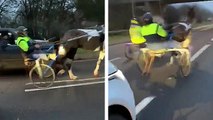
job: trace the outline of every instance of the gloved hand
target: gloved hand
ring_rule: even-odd
[[[173,39],[174,33],[172,32],[168,32],[168,34],[166,40],[172,40],[172,37]]]
[[[174,25],[164,24],[163,23],[163,28],[167,31],[171,31],[171,30],[173,26]]]
[[[35,46],[35,48],[39,49],[40,47],[40,45],[38,44],[33,45]]]

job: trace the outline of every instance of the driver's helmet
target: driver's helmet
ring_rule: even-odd
[[[25,33],[27,30],[28,29],[24,26],[18,26],[20,27],[16,28],[18,36],[19,35],[25,35],[27,33]]]
[[[145,25],[148,24],[154,23],[153,22],[153,17],[151,13],[150,12],[146,12],[142,17],[142,20]]]

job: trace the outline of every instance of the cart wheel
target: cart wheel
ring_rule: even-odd
[[[141,73],[143,73],[143,71],[145,64],[144,58],[144,54],[141,50],[138,57],[137,63],[140,69]]]
[[[53,69],[47,65],[43,64],[40,64],[40,67],[38,67],[36,66],[31,69],[29,75],[31,81],[32,81],[34,86],[38,88],[45,88],[50,87],[53,83],[55,79],[55,73]],[[39,75],[39,71],[41,71],[41,75]]]
[[[131,51],[131,43],[126,43],[125,46],[124,53],[126,58],[128,59],[132,59],[132,55],[131,55],[133,51]]]
[[[126,43],[125,46],[125,52],[124,50],[125,54],[124,52],[126,58],[130,59],[134,59],[134,57],[135,53],[136,53],[140,51],[140,49],[138,45],[135,45],[131,43]]]
[[[180,69],[181,75],[182,77],[186,77],[190,74],[191,70],[191,64],[190,57],[186,56],[188,55],[186,54],[182,57],[184,57],[181,62],[180,65]]]

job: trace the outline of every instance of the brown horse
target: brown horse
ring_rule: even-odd
[[[60,40],[60,44],[61,43],[59,47],[58,53],[61,57],[61,61],[66,71],[68,71],[68,76],[69,74],[70,79],[77,79],[77,76],[74,75],[72,71],[72,63],[73,61],[78,48],[80,48],[93,51],[98,49],[100,52],[99,57],[94,70],[94,76],[98,76],[99,72],[99,67],[101,62],[104,58],[104,28],[103,26],[98,29],[73,29],[66,32]]]

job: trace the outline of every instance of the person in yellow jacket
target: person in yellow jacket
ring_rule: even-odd
[[[149,48],[155,50],[159,49],[164,48],[166,47],[165,42],[168,42],[166,41],[165,40],[168,34],[167,33],[167,32],[160,24],[156,23],[153,22],[153,18],[151,14],[151,13],[148,12],[144,14],[140,20],[142,22],[143,26],[141,28],[141,33],[142,37],[144,37],[145,38],[147,43],[148,43],[147,46]]]
[[[146,39],[141,35],[141,28],[142,28],[140,24],[138,22],[136,18],[132,18],[134,19],[131,19],[131,25],[130,23],[129,33],[131,41],[134,45],[138,45],[140,47],[144,47],[144,43],[146,43]]]
[[[40,45],[36,44],[29,36],[28,38],[27,32],[27,28],[23,26],[19,26],[16,30],[17,30],[17,34],[18,36],[16,40],[15,41],[16,44],[21,50],[24,54],[25,59],[26,58],[35,59],[40,58],[47,59],[45,54],[39,52],[41,51],[37,50],[38,49],[40,48]]]
[[[160,50],[166,48],[167,48],[167,41],[165,41],[165,40],[167,36],[167,32],[160,24],[156,23],[153,22],[153,18],[151,14],[152,13],[147,12],[141,17],[139,19],[140,24],[143,24],[140,30],[141,36],[146,39],[146,48],[149,48],[147,49],[142,49],[143,55],[139,56],[138,55],[139,61],[143,60],[145,64],[146,65],[142,66],[139,64],[140,69],[143,71],[143,74],[148,73],[150,73],[150,69],[154,60],[155,56],[155,52],[156,50]]]

